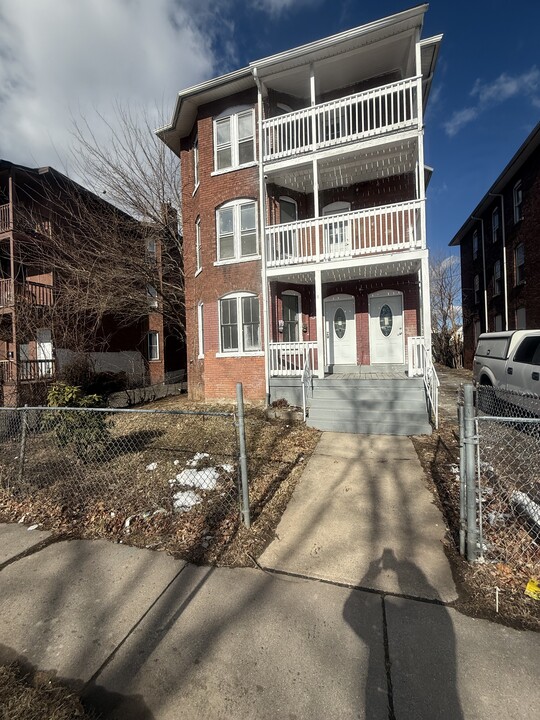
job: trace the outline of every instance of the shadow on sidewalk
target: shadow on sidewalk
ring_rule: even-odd
[[[368,648],[369,656],[364,697],[364,715],[368,720],[380,717],[381,706],[386,699],[389,720],[399,717],[413,717],[418,720],[464,720],[461,704],[457,689],[457,667],[455,638],[452,621],[446,608],[438,603],[417,601],[381,594],[386,685],[381,684],[380,648],[370,647],[373,642],[373,633],[366,628],[358,595],[364,595],[367,603],[370,594],[353,589],[343,609],[344,619]],[[421,570],[411,561],[397,559],[392,549],[385,548],[380,558],[370,563],[368,570],[359,582],[359,587],[373,587],[374,581],[382,572],[395,572],[400,591],[405,594],[411,583],[420,588],[431,588],[430,598],[438,596]]]

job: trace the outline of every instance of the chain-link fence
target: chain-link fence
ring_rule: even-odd
[[[462,529],[467,535],[467,556],[471,559],[483,558],[488,561],[503,562],[513,567],[530,570],[533,574],[540,572],[540,397],[498,389],[488,386],[479,386],[473,396],[472,387],[465,386],[461,429],[461,491]]]
[[[105,525],[118,528],[124,534],[152,531],[149,540],[171,530],[171,519],[174,518],[174,532],[184,537],[187,544],[208,546],[218,534],[228,533],[239,524],[241,511],[246,518],[247,481],[242,492],[242,456],[239,445],[241,413],[215,412],[50,408],[37,407],[12,409],[0,408],[0,504],[4,510],[13,508],[13,519],[20,519],[24,507],[29,509],[29,517],[53,527],[84,525],[90,533]]]

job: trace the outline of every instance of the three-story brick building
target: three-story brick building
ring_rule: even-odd
[[[247,67],[180,92],[171,123],[157,134],[181,158],[183,208],[189,392],[193,398],[233,398],[237,381],[242,380],[247,398],[271,401],[284,397],[296,405],[302,401],[302,375],[308,365],[318,387],[328,378],[345,380],[344,373],[359,378],[392,371],[397,377],[430,371],[430,306],[425,214],[425,188],[431,172],[424,163],[423,118],[441,37],[420,40],[426,4],[374,22],[252,63]]]

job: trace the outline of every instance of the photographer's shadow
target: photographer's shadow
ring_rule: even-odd
[[[438,595],[421,570],[409,560],[398,560],[391,549],[385,548],[380,558],[371,563],[366,573],[359,582],[359,587],[373,587],[381,572],[394,572],[397,582],[395,596],[381,594],[382,614],[382,631],[379,636],[365,620],[363,606],[372,603],[373,594],[354,589],[345,603],[343,614],[345,620],[367,647],[369,653],[364,698],[364,717],[372,719],[385,717],[381,709],[385,705],[390,717],[422,720],[464,720],[457,687],[455,635],[450,615],[444,605],[431,601]],[[411,587],[411,582],[418,588],[428,588],[430,602],[399,597],[410,593],[405,589]]]

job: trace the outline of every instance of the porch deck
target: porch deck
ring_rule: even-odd
[[[372,366],[362,366],[336,367],[329,372],[325,372],[325,379],[346,380],[402,379],[409,379],[408,370],[407,365],[374,365]]]

